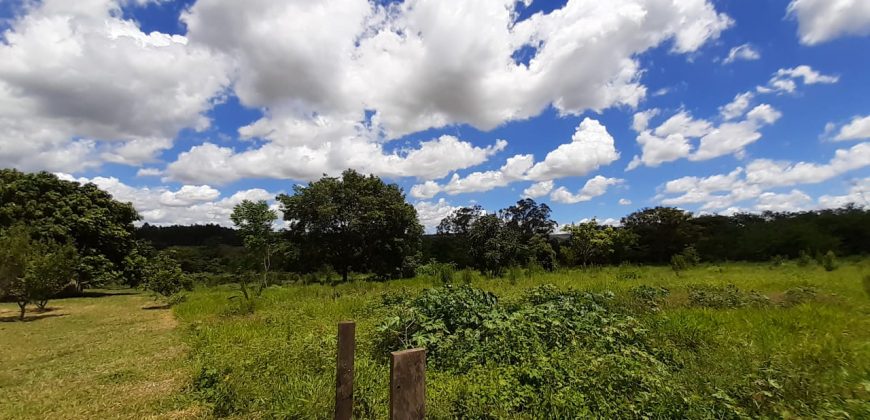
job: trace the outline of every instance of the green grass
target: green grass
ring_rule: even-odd
[[[177,324],[169,309],[142,309],[155,304],[149,297],[132,291],[106,291],[90,291],[91,296],[102,294],[106,296],[61,299],[49,301],[47,313],[28,312],[24,322],[17,321],[18,307],[13,303],[0,303],[0,419],[37,419],[188,418],[202,416],[204,412],[198,404],[181,391],[189,384],[190,373],[185,355],[186,349],[175,328]]]
[[[476,278],[472,285],[494,292],[503,302],[517,299],[529,288],[548,283],[560,288],[615,292],[617,300],[625,299],[630,289],[641,284],[665,287],[672,292],[659,311],[636,315],[647,331],[648,340],[668,366],[666,389],[674,389],[673,404],[721,411],[681,411],[693,417],[722,416],[722,409],[734,416],[825,418],[870,418],[870,300],[861,281],[870,271],[870,261],[847,262],[831,273],[816,266],[741,264],[697,267],[676,275],[667,267],[590,269],[524,276],[512,283],[505,279]],[[335,371],[336,323],[347,318],[357,321],[356,414],[367,419],[387,417],[388,359],[375,349],[376,328],[391,312],[380,304],[384,291],[412,297],[424,288],[436,286],[440,280],[419,278],[381,283],[351,283],[333,287],[321,285],[273,287],[265,291],[253,314],[238,313],[229,297],[236,293],[231,286],[199,289],[175,310],[189,343],[195,372],[191,394],[210,406],[213,414],[252,417],[329,418],[332,409]],[[475,391],[473,404],[486,405],[485,397],[500,398],[499,376],[485,370],[463,375],[429,369],[427,402],[431,418],[454,416],[459,405],[468,404],[468,392]],[[768,306],[714,309],[691,306],[688,301],[689,284],[723,285],[733,284],[743,291],[754,290],[771,298]],[[813,286],[819,291],[811,301],[789,306],[780,305],[785,291],[801,286]],[[638,279],[617,280],[624,271],[636,271]],[[588,380],[607,386],[607,377],[592,377]]]
[[[387,418],[389,359],[377,349],[378,327],[395,310],[382,304],[383,293],[410,299],[426,288],[438,286],[440,279],[420,278],[387,282],[357,282],[339,285],[278,286],[267,289],[251,314],[240,310],[234,285],[198,289],[172,310],[143,310],[154,303],[147,296],[129,292],[110,292],[109,296],[54,300],[46,313],[29,312],[27,322],[14,321],[17,308],[13,303],[0,303],[0,418],[15,418],[195,418],[219,416],[238,418],[330,418],[334,399],[336,323],[349,318],[357,322],[355,409],[358,418]],[[763,417],[774,418],[870,418],[870,289],[866,289],[870,260],[846,262],[830,273],[817,266],[742,264],[697,267],[676,275],[666,267],[615,267],[518,276],[515,280],[474,277],[473,286],[494,292],[502,302],[517,302],[528,289],[547,283],[562,289],[615,292],[615,303],[631,304],[631,289],[643,284],[671,290],[658,311],[639,310],[633,315],[645,331],[645,346],[667,367],[664,373],[640,363],[629,373],[609,370],[597,354],[563,350],[541,365],[559,365],[557,370],[540,370],[546,375],[562,371],[583,379],[570,384],[611,397],[616,406],[627,396],[609,385],[651,372],[655,403],[667,410],[677,407],[685,418]],[[518,382],[513,366],[487,365],[461,373],[431,367],[427,372],[427,401],[430,418],[451,418],[459,412],[477,413],[469,417],[541,418],[542,412],[520,412],[505,409],[521,387],[534,398],[559,398],[550,388],[545,394]],[[734,286],[744,292],[756,291],[772,299],[770,305],[720,309],[698,307],[690,302],[689,285]],[[783,305],[786,290],[809,286],[817,288],[816,295],[803,303]]]

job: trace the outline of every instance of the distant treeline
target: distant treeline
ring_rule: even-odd
[[[215,246],[219,245],[242,246],[242,241],[235,229],[221,226],[216,224],[157,226],[146,223],[136,230],[137,238],[149,241],[155,248],[160,249],[176,246]]]
[[[814,257],[832,250],[838,256],[870,254],[870,211],[852,205],[840,209],[802,212],[767,212],[759,214],[711,215],[696,216],[676,208],[659,207],[640,210],[623,218],[620,226],[610,227],[591,222],[586,223],[593,231],[588,238],[580,238],[582,230],[574,229],[572,235],[555,228],[549,233],[547,242],[552,249],[556,266],[572,266],[586,264],[619,264],[625,262],[643,264],[667,264],[673,256],[692,246],[703,261],[767,261],[777,257],[797,258],[802,252]],[[146,224],[136,230],[137,237],[150,241],[157,249],[176,248],[176,255],[186,272],[224,272],[242,264],[243,252],[231,248],[243,245],[235,229],[212,224],[187,226],[154,226]],[[468,248],[468,239],[465,234],[443,229],[439,234],[427,234],[422,237],[421,262],[435,261],[454,264],[458,267],[480,267],[474,260],[477,254]],[[276,269],[286,271],[306,271],[295,258],[276,258]],[[607,250],[591,249],[584,258],[574,250],[585,241],[592,247],[607,247]],[[473,209],[465,209],[465,214],[475,214]],[[545,212],[544,227],[550,215]]]

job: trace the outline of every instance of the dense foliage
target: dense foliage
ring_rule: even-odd
[[[7,296],[16,302],[20,308],[19,318],[24,320],[26,305],[35,304],[40,310],[44,310],[49,299],[62,290],[74,278],[78,256],[75,248],[68,244],[58,244],[48,240],[38,241],[34,240],[30,229],[22,225],[15,225],[0,232],[0,296]]]
[[[233,287],[200,288],[175,310],[186,330],[196,370],[191,391],[216,414],[241,417],[304,418],[314,413],[331,413],[335,378],[335,323],[348,318],[357,321],[354,418],[387,418],[389,371],[387,352],[421,344],[427,348],[427,408],[430,418],[865,418],[870,415],[866,382],[870,366],[870,318],[859,316],[870,308],[864,288],[870,284],[867,261],[843,260],[837,270],[828,272],[820,265],[798,266],[794,260],[777,264],[730,264],[690,266],[677,277],[669,267],[607,267],[519,276],[516,282],[476,275],[467,280],[444,263],[426,263],[417,279],[370,283],[273,287],[266,290],[254,313],[237,311],[237,305],[226,298],[236,293]]]
[[[47,172],[23,173],[13,169],[0,169],[0,229],[6,229],[15,224],[26,224],[30,229],[34,240],[73,244],[79,256],[75,279],[79,289],[122,279],[125,259],[131,252],[134,246],[134,222],[140,218],[131,204],[118,202],[108,193],[101,190],[95,185],[62,180]]]
[[[674,208],[662,207],[642,209],[623,218],[620,226],[601,225],[595,219],[561,227],[564,234],[535,235],[531,239],[515,229],[511,231],[511,219],[503,219],[510,208],[489,217],[480,207],[462,208],[445,218],[439,226],[437,235],[424,238],[424,258],[454,263],[459,267],[473,267],[486,271],[497,271],[513,264],[525,265],[530,260],[522,248],[544,242],[558,257],[557,262],[563,266],[581,266],[630,263],[671,264],[677,272],[700,261],[764,261],[787,258],[801,258],[807,261],[814,259],[830,269],[836,269],[835,255],[865,255],[870,253],[870,209],[847,206],[839,209],[818,211],[751,214],[740,213],[731,216],[709,215],[694,216],[688,212]],[[482,239],[473,244],[470,239],[476,225]],[[547,268],[546,257],[538,257],[538,263]],[[548,220],[549,212],[536,214]],[[474,249],[486,245],[486,249]]]
[[[374,175],[364,176],[352,170],[346,170],[340,178],[325,177],[306,186],[295,185],[293,195],[282,194],[277,197],[285,220],[288,224],[288,232],[291,239],[300,249],[299,260],[308,267],[305,271],[311,271],[323,265],[329,265],[341,274],[343,280],[347,281],[350,271],[369,272],[383,278],[392,278],[412,275],[419,260],[420,240],[423,230],[418,221],[415,208],[407,203],[401,189],[396,184],[387,184]]]
[[[136,237],[150,242],[157,250],[175,246],[192,247],[200,247],[205,246],[213,248],[223,245],[228,246],[242,246],[243,242],[237,231],[233,229],[215,224],[157,226],[146,223],[136,229]]]

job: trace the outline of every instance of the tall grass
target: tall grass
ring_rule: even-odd
[[[721,416],[781,416],[870,418],[870,297],[864,290],[870,266],[867,260],[844,262],[830,272],[819,266],[801,267],[791,261],[772,269],[769,264],[733,264],[691,267],[677,275],[668,267],[611,267],[523,275],[518,271],[503,278],[490,278],[461,271],[460,280],[496,294],[503,301],[515,301],[529,288],[549,283],[558,288],[613,292],[617,302],[634,298],[632,290],[643,284],[670,291],[655,311],[639,312],[635,315],[648,332],[650,343],[667,364],[667,388],[689,391],[659,396],[686,416],[697,418]],[[269,287],[251,315],[232,312],[233,286],[201,288],[174,309],[190,346],[196,373],[191,391],[218,415],[242,414],[260,417],[319,418],[330,417],[334,393],[336,326],[339,320],[352,319],[358,323],[355,383],[355,411],[358,418],[387,418],[388,358],[376,349],[377,329],[385,318],[394,315],[381,301],[409,299],[425,288],[438,286],[443,280],[440,275],[379,283],[354,282],[333,287],[318,285]],[[490,416],[509,417],[517,413],[499,413],[495,391],[500,387],[497,371],[478,370],[461,374],[430,370],[427,374],[429,412],[433,418],[451,417],[460,412],[476,412],[468,404],[493,407]],[[691,304],[688,285],[727,286],[768,297],[770,304],[717,309]],[[816,294],[786,305],[781,303],[793,298],[795,288],[812,288]],[[585,378],[591,384],[605,385],[614,378],[601,373]],[[589,367],[597,361],[569,354],[567,361]],[[467,398],[474,385],[474,399]]]

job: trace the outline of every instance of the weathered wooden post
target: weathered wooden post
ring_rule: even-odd
[[[334,419],[339,420],[348,420],[352,419],[353,403],[354,356],[355,350],[355,323],[352,321],[340,321],[338,327],[336,393]]]
[[[425,372],[426,350],[421,348],[391,352],[390,395],[390,419],[395,420],[418,420],[425,418]]]

